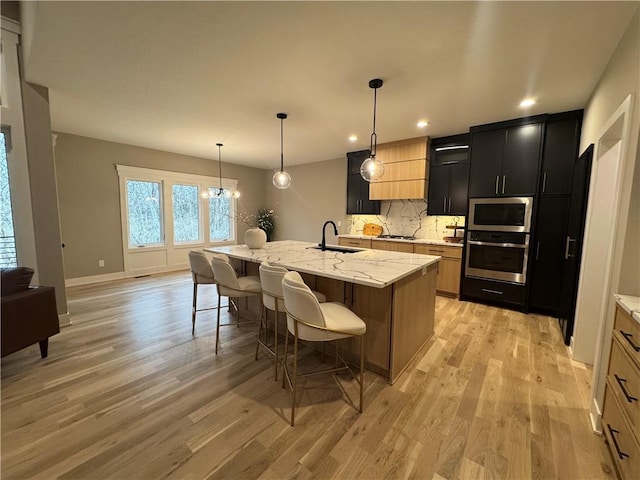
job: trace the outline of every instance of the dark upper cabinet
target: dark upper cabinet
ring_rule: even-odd
[[[460,164],[452,165],[448,167],[450,172],[449,195],[449,215],[459,215],[464,216],[467,212],[469,169],[469,163],[462,163]]]
[[[427,210],[427,215],[465,215],[467,204],[467,191],[469,172],[469,159],[468,155],[469,149],[469,134],[451,136],[431,139],[429,184]]]
[[[498,195],[500,184],[500,178],[502,174],[502,159],[504,155],[505,134],[505,130],[491,130],[471,134],[470,168],[469,183],[469,197],[492,197]]]
[[[569,205],[569,196],[557,196],[555,197],[543,197],[539,199],[535,237],[535,241],[530,251],[533,256],[531,267],[530,295],[529,300],[530,306],[539,308],[559,314],[563,306],[562,292],[566,235],[567,229]]]
[[[430,167],[427,210],[427,215],[447,215],[448,206],[450,168],[446,166],[442,166],[438,167]]]
[[[469,188],[469,197],[528,196],[535,195],[538,175],[542,129],[542,123],[527,124],[489,130],[473,131],[471,137],[471,158]]]
[[[506,134],[501,183],[499,194],[509,196],[533,196],[536,192],[536,186],[538,174],[542,133],[542,124],[536,123],[507,129]]]
[[[365,159],[369,157],[371,151],[367,150],[347,153],[348,164],[347,173],[347,214],[374,214],[376,215],[380,213],[380,201],[369,200],[369,183],[364,180],[360,174],[360,166]]]
[[[540,195],[553,195],[558,194],[567,195],[571,193],[572,178],[574,167],[578,154],[582,116],[582,110],[550,116],[546,124],[540,185]]]

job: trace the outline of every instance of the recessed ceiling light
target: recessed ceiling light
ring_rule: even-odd
[[[429,125],[429,123],[428,122],[424,120],[420,120],[417,124],[418,129],[419,128],[423,128]]]
[[[358,140],[358,136],[354,135],[350,135],[348,138],[349,141],[352,142],[356,142],[354,141]]]
[[[519,105],[522,108],[526,108],[531,106],[535,104],[536,102],[536,100],[532,98],[527,98],[523,100],[522,100]]]

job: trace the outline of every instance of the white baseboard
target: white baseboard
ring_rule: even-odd
[[[126,273],[127,272],[116,272],[107,274],[81,277],[71,278],[65,280],[65,286],[69,287],[99,283],[138,277],[139,276],[144,276],[175,271],[186,270],[190,269],[187,263],[186,265],[164,266],[148,268]]]
[[[592,428],[595,433],[602,435],[602,415],[598,404],[595,398],[592,399],[593,403],[589,414]]]
[[[122,279],[126,278],[124,272],[116,272],[114,273],[72,278],[65,280],[65,286],[68,287],[97,283],[105,282]]]
[[[71,320],[71,316],[69,312],[66,312],[66,313],[58,315],[60,328],[61,327],[69,326],[72,324]]]

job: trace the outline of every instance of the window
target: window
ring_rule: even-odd
[[[209,198],[209,237],[211,242],[221,241],[233,239],[232,228],[232,223],[233,213],[232,208],[233,200],[227,197],[222,196]]]
[[[129,242],[130,247],[136,246],[155,245],[163,244],[161,205],[161,186],[160,182],[155,182],[135,180],[127,180],[127,194]]]
[[[208,198],[208,192],[217,191],[220,185],[225,189],[235,190],[238,181],[208,176],[122,165],[116,165],[119,179],[123,255],[125,274],[131,276],[154,273],[188,265],[188,251],[219,243],[230,244],[235,243],[236,227],[235,217],[236,199],[224,197],[218,198]]]
[[[172,193],[174,240],[177,243],[192,242],[198,242],[200,237],[199,195],[197,186],[193,185],[189,185],[173,184]]]
[[[17,267],[17,262],[16,245],[13,218],[13,212],[11,198],[7,157],[8,146],[7,143],[9,138],[3,127],[0,137],[0,267]]]

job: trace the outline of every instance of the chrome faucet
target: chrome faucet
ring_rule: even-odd
[[[336,225],[333,221],[329,220],[324,223],[322,230],[322,240],[320,246],[322,251],[326,251],[326,243],[325,234],[326,226],[329,224],[333,225],[334,233],[337,237],[338,233],[337,227]]]

